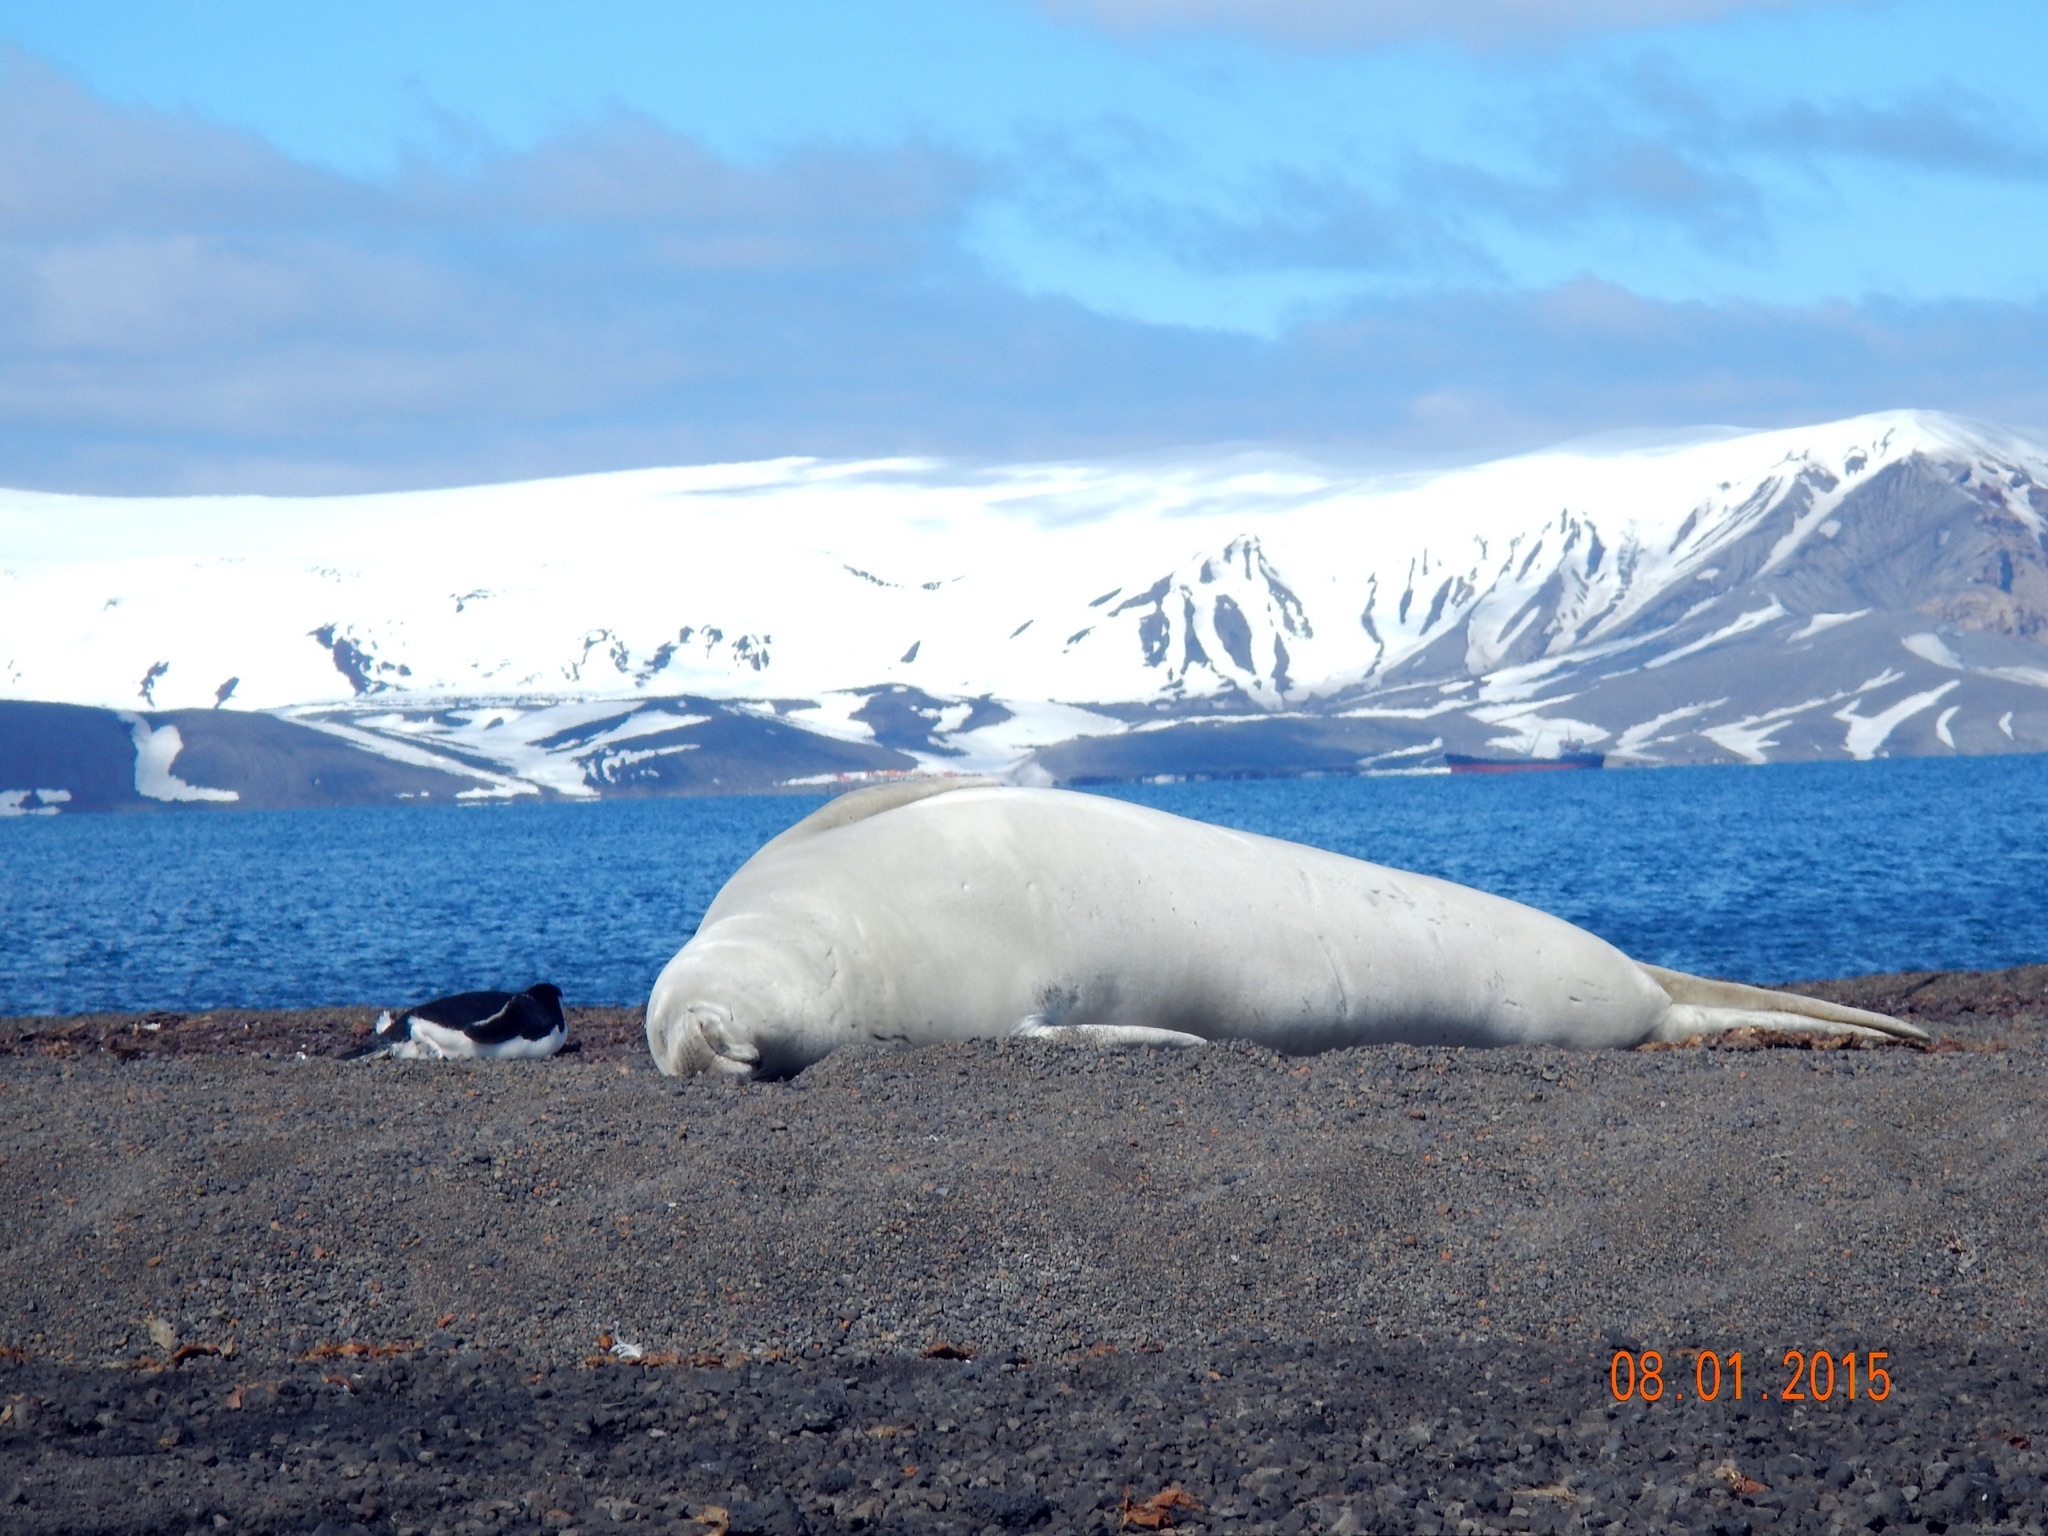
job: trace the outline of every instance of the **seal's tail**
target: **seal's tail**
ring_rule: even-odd
[[[1669,1042],[1741,1028],[1757,1028],[1791,1033],[1832,1034],[1923,1042],[1930,1038],[1925,1030],[1887,1015],[1804,996],[1695,976],[1637,962],[1670,996],[1672,1007],[1653,1038]]]

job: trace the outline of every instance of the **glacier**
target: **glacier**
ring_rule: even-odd
[[[102,498],[0,491],[0,698],[118,711],[133,727],[143,797],[195,804],[251,794],[163,757],[193,737],[197,714],[263,715],[425,778],[377,794],[489,800],[796,786],[902,771],[1007,772],[1046,782],[1224,772],[1411,771],[1445,750],[1543,757],[1593,747],[1619,765],[2048,749],[2048,450],[2014,433],[1933,413],[1902,410],[1802,428],[1552,450],[1441,472],[1370,475],[1272,453],[1199,453],[1126,462],[974,466],[915,459],[784,459],[367,496]],[[0,739],[0,779],[42,771],[27,747]]]

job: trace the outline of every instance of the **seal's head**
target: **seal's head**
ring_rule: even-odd
[[[826,1054],[839,1042],[830,1038],[829,1012],[818,968],[808,963],[799,948],[754,937],[725,936],[704,932],[685,945],[663,971],[651,994],[645,1023],[649,1047],[660,1070],[672,1076],[708,1072],[743,1078],[790,1077]]]
[[[651,1004],[646,1028],[651,1049],[662,1071],[672,1076],[709,1072],[752,1078],[758,1066],[759,1052],[735,1025],[731,1008],[717,1001],[700,1000],[661,1010]]]

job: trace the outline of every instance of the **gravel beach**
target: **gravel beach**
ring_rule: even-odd
[[[2048,1360],[2042,1353],[2048,966],[2009,972],[1872,977],[1802,988],[1922,1022],[1941,1048],[1661,1050],[1603,1054],[1379,1048],[1294,1060],[1243,1047],[1110,1054],[1017,1043],[839,1054],[789,1083],[740,1086],[659,1077],[630,1010],[571,1010],[572,1053],[545,1064],[342,1062],[375,1010],[0,1020],[0,1530],[677,1531],[2043,1530]],[[1661,1353],[1662,1398],[1614,1400],[1615,1351]],[[1697,1351],[1744,1359],[1743,1397],[1700,1401]],[[1787,1350],[1827,1355],[1802,1381],[1808,1401],[1785,1401]]]

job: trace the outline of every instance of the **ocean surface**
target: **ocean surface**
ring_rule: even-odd
[[[726,878],[761,843],[820,803],[807,797],[779,796],[488,807],[23,817],[0,821],[0,1014],[405,1003],[456,990],[557,981],[572,1003],[638,1004]],[[1449,878],[1539,906],[1593,930],[1644,961],[1758,982],[1920,968],[1988,968],[2048,960],[2048,756],[1508,776],[1289,780],[1130,786],[1099,791],[1179,813]]]

